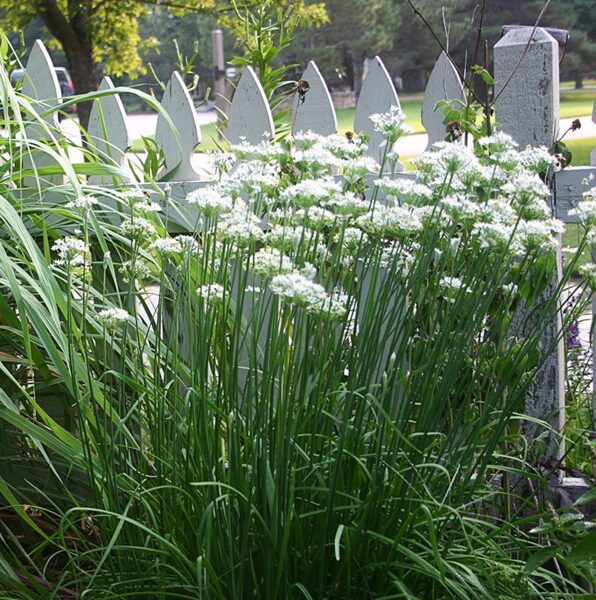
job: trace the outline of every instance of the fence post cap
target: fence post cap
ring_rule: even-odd
[[[511,28],[507,30],[501,39],[495,44],[495,48],[509,46],[513,46],[523,44],[527,44],[530,39],[534,43],[547,43],[558,44],[557,40],[545,29],[540,27],[535,28],[532,26],[507,26]]]

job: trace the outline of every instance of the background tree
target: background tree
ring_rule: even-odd
[[[289,52],[292,59],[303,66],[307,60],[315,60],[327,81],[341,87],[347,85],[358,93],[360,89],[364,59],[389,50],[393,47],[394,32],[398,23],[393,0],[326,0],[325,4],[329,17],[329,23],[317,29],[309,28],[298,35]]]
[[[133,78],[145,72],[145,65],[141,59],[140,50],[156,45],[157,41],[154,35],[143,39],[140,34],[139,21],[149,15],[152,7],[162,7],[176,17],[193,11],[219,15],[236,8],[236,0],[221,2],[217,0],[185,0],[181,3],[158,0],[18,0],[0,0],[0,9],[6,28],[18,31],[23,29],[38,16],[63,51],[74,83],[76,93],[80,94],[96,90],[99,83],[99,64],[105,73],[118,76],[126,74]],[[306,23],[310,14],[324,10],[321,4],[311,5],[304,0],[298,0],[297,5]],[[78,103],[78,113],[82,125],[87,126],[91,107],[90,103]],[[249,0],[245,5],[257,8],[268,0]],[[279,6],[290,5],[290,0],[279,0]],[[234,24],[234,15],[227,22],[231,28]]]

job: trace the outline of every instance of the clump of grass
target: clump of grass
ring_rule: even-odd
[[[34,189],[25,197],[6,182],[0,200],[0,408],[2,455],[0,491],[7,505],[1,540],[0,579],[16,597],[171,598],[469,598],[568,597],[581,589],[568,574],[583,572],[568,556],[574,543],[563,539],[546,555],[551,535],[530,531],[546,515],[537,495],[528,498],[506,481],[529,478],[536,489],[548,482],[535,468],[540,447],[525,436],[520,420],[533,377],[552,348],[541,348],[541,335],[557,316],[564,280],[546,302],[542,294],[553,279],[559,224],[545,215],[543,197],[548,192],[538,177],[550,159],[540,152],[518,153],[525,167],[510,164],[512,143],[502,135],[489,139],[480,157],[459,145],[439,145],[421,161],[417,182],[384,177],[367,184],[371,168],[385,174],[396,158],[386,151],[377,166],[367,155],[364,140],[305,136],[276,145],[238,145],[235,156],[215,155],[219,178],[177,203],[166,193],[118,184],[117,169],[90,162],[89,172],[115,176],[115,187],[87,186],[64,156],[43,174],[68,173],[71,181],[58,201]],[[4,138],[9,157],[7,182],[20,181],[60,145],[51,139],[36,144],[21,135],[27,120],[38,120],[0,72],[6,118],[14,113],[14,134]],[[375,120],[390,140],[403,127],[403,115],[395,110]],[[169,235],[171,221],[194,223],[183,236]],[[26,173],[18,156],[29,156],[32,166]]]

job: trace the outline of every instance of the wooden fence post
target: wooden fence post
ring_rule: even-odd
[[[558,135],[559,117],[559,92],[558,43],[548,32],[541,28],[519,27],[508,31],[494,48],[495,98],[496,117],[500,130],[511,135],[521,147],[543,145],[550,148]],[[563,340],[558,340],[558,335],[561,330],[562,321],[560,311],[542,336],[541,345],[543,349],[555,348],[538,372],[532,389],[526,401],[526,415],[550,422],[558,431],[562,427],[564,416],[565,370]],[[553,293],[561,274],[561,258],[559,254],[556,279],[543,294],[543,301],[547,302]],[[531,437],[535,437],[541,432],[535,423],[525,422],[525,432]],[[546,459],[557,456],[557,447],[551,442],[548,446]],[[555,215],[554,204],[551,196],[550,208]]]

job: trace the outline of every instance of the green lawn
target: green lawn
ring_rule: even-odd
[[[587,89],[579,90],[565,88],[561,93],[561,100],[560,113],[562,118],[585,117],[592,114],[596,90]],[[404,95],[400,100],[402,108],[406,115],[408,124],[412,127],[415,133],[423,133],[424,129],[420,119],[422,96],[418,95]],[[217,130],[215,124],[209,124],[201,127],[203,140],[200,146],[200,151],[208,151],[217,149]],[[340,133],[353,130],[355,109],[341,109],[337,111],[338,129]],[[143,152],[143,145],[141,140],[134,140],[131,152]]]

